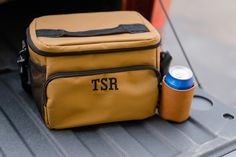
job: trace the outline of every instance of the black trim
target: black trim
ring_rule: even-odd
[[[27,38],[27,42],[30,48],[36,53],[40,55],[49,57],[66,56],[84,55],[93,54],[99,54],[116,53],[129,51],[133,51],[144,50],[151,49],[159,47],[161,42],[159,42],[153,45],[151,45],[140,47],[124,48],[116,49],[98,50],[83,51],[77,52],[70,52],[54,53],[46,52],[38,49],[34,44],[32,40],[30,35],[29,28],[27,28],[26,34]]]
[[[65,37],[86,37],[99,36],[110,35],[119,34],[128,33],[132,34],[149,32],[149,31],[145,25],[141,24],[121,24],[116,27],[103,29],[99,29],[93,30],[83,31],[71,32],[61,29],[42,29],[36,30],[36,33],[37,37],[50,37],[54,38]]]
[[[36,63],[30,59],[29,60],[30,64],[31,64],[36,68],[37,68],[38,71],[46,73],[46,66],[43,66],[37,63]]]
[[[47,87],[50,82],[55,79],[62,78],[74,77],[83,76],[88,76],[101,74],[112,73],[116,73],[129,71],[146,70],[153,70],[155,73],[158,79],[158,87],[157,87],[159,90],[159,86],[161,81],[161,75],[159,71],[154,67],[149,65],[137,65],[137,66],[119,67],[115,68],[103,69],[89,70],[83,71],[67,72],[63,72],[50,75],[48,78],[45,82],[43,86],[42,93],[43,99],[45,103],[44,106],[46,106],[47,98],[46,93]]]

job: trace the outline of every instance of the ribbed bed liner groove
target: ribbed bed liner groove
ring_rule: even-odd
[[[2,108],[0,105],[0,110],[1,112],[5,117],[15,132],[24,145],[28,150],[32,157],[36,157],[35,153],[33,151],[25,140],[24,138],[18,130],[15,125],[6,113]]]

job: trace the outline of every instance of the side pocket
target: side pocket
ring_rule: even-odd
[[[42,98],[42,94],[41,93],[43,85],[46,80],[46,67],[44,66],[42,66],[36,63],[31,60],[30,61],[30,70],[31,84],[32,92],[33,96],[36,101],[36,103],[42,114],[43,112],[43,103],[44,103]]]

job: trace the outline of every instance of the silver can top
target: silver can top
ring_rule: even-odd
[[[189,68],[184,66],[177,65],[175,66],[170,67],[169,74],[173,77],[179,80],[187,80],[193,77],[193,73],[192,72]]]

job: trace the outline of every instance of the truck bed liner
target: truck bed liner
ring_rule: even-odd
[[[111,157],[158,157],[163,156],[167,157],[198,156],[221,156],[236,149],[236,121],[234,117],[236,110],[220,103],[200,89],[197,89],[194,100],[190,119],[184,123],[180,124],[173,123],[162,120],[157,116],[141,121],[134,121],[108,124],[64,130],[50,130],[46,128],[33,101],[21,88],[19,78],[16,72],[0,75],[0,156],[54,156]]]

